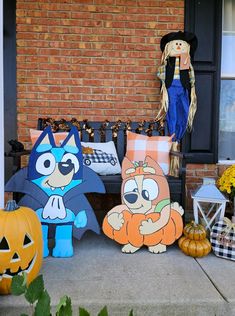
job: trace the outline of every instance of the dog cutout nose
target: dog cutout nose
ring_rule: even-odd
[[[60,172],[62,175],[66,175],[70,173],[73,169],[74,168],[74,164],[70,162],[60,162],[59,164],[58,162],[58,167]]]
[[[136,202],[138,198],[138,195],[135,193],[129,193],[125,195],[125,198],[127,202],[132,204]]]

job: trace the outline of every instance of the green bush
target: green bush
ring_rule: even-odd
[[[32,308],[32,316],[52,316],[51,311],[51,302],[50,295],[44,287],[43,275],[40,275],[36,278],[27,286],[27,277],[25,272],[23,275],[17,275],[12,278],[11,293],[18,296],[24,294],[25,298]],[[73,315],[71,298],[66,295],[59,299],[60,300],[56,308],[56,312],[55,316],[71,316]],[[83,308],[79,307],[78,314],[80,316],[90,316],[89,312]],[[98,314],[97,316],[109,316],[106,305]],[[133,316],[133,311],[131,310],[128,316]],[[22,314],[19,316],[29,316],[26,314]]]

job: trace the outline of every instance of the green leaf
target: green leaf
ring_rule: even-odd
[[[22,272],[23,278],[24,278],[23,285],[27,287],[27,273],[26,272]]]
[[[37,302],[36,306],[35,307],[35,311],[34,316],[50,316],[50,297],[47,291],[45,290],[44,290],[41,295]]]
[[[108,316],[108,313],[106,305],[99,313],[98,316]]]
[[[15,275],[14,277],[13,275],[11,286],[11,293],[18,296],[24,293],[26,293],[25,292],[27,288],[25,282],[25,276],[23,275]]]
[[[72,316],[72,307],[71,298],[70,298],[67,296],[63,296],[60,300],[59,304],[57,305],[56,312],[56,316]]]
[[[40,275],[32,281],[27,289],[25,293],[25,297],[27,301],[31,304],[32,304],[37,300],[39,299],[41,295],[44,290],[44,284],[43,277],[44,276]]]
[[[56,313],[60,310],[61,306],[65,306],[66,304],[67,298],[69,298],[65,295],[66,296],[61,297],[59,302],[56,308]]]
[[[79,316],[90,316],[90,313],[83,308],[80,308],[79,306]]]
[[[129,316],[134,316],[133,311],[132,309],[129,313]]]

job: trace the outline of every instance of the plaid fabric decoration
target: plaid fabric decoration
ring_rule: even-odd
[[[180,79],[180,61],[179,57],[176,57],[175,66],[174,73],[174,77],[172,78],[176,79]]]
[[[157,76],[162,82],[163,83],[165,82],[166,72],[165,74],[166,70],[166,66],[167,65],[164,64],[160,65],[157,72]],[[191,85],[194,85],[195,81],[195,76],[193,67],[191,63],[190,62],[189,75]]]
[[[166,176],[169,173],[170,157],[169,153],[172,145],[172,137],[166,136],[151,136],[151,137],[127,131],[127,147],[126,156],[129,160],[133,161],[144,161],[146,156],[150,156],[153,159],[159,164],[163,171]]]
[[[115,165],[117,162],[116,156],[115,158],[114,155],[106,153],[100,150],[94,149],[93,148],[94,154],[83,154],[83,159],[89,159],[90,162],[95,163],[112,163],[110,164]]]
[[[161,81],[165,82],[165,74],[166,76],[165,71],[166,67],[164,63],[163,65],[159,66],[157,74],[158,77]]]
[[[224,218],[224,219],[219,221],[215,223],[210,234],[210,240],[212,247],[213,250],[216,256],[221,257],[226,259],[235,260],[235,226],[228,218]]]

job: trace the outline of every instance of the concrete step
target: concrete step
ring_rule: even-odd
[[[73,257],[65,259],[49,257],[44,260],[41,272],[44,278],[45,285],[51,297],[53,307],[59,302],[59,298],[66,294],[71,297],[73,306],[74,315],[78,315],[78,306],[86,308],[92,315],[96,316],[103,306],[107,305],[110,316],[127,316],[132,308],[135,316],[172,315],[176,316],[221,315],[235,315],[235,262],[215,257],[212,252],[209,256],[199,259],[195,259],[184,255],[179,249],[177,244],[169,247],[166,253],[160,254],[150,254],[146,247],[133,254],[121,254],[121,246],[101,235],[86,233],[81,241],[74,240],[75,253]],[[24,312],[30,311],[24,298],[9,295],[0,297],[0,316],[17,316]]]

